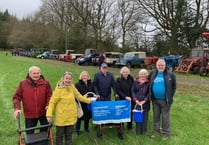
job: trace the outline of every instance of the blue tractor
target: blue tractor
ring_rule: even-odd
[[[174,71],[177,66],[179,65],[181,58],[181,56],[177,55],[169,55],[167,56],[163,56],[164,59],[166,63],[167,68],[171,71]]]

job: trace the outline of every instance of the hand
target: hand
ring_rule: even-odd
[[[46,111],[48,108],[48,106],[46,106],[45,109]]]
[[[118,100],[119,99],[119,95],[115,94],[115,99]]]
[[[99,97],[100,99],[100,95],[94,95],[94,97],[98,99]]]
[[[52,117],[47,117],[47,119],[48,123],[52,123]]]
[[[83,95],[86,99],[88,97],[88,93],[87,93]]]
[[[20,113],[21,113],[21,110],[15,110],[14,113],[14,118],[17,119],[18,118]]]
[[[131,97],[126,96],[125,99],[129,101],[131,101]]]

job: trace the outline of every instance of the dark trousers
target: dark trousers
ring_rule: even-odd
[[[73,126],[71,125],[67,126],[56,126],[56,145],[68,145],[72,145],[72,138]],[[63,139],[65,138],[65,144],[63,143]]]
[[[170,120],[169,116],[170,112],[170,105],[167,105],[165,100],[155,100],[151,103],[153,104],[153,109],[154,125],[154,132],[159,133],[160,133],[160,129],[161,117],[162,119],[162,132],[164,135],[169,136],[170,134]]]
[[[32,119],[25,118],[25,127],[27,128],[36,127],[39,120],[40,124],[40,125],[44,125],[48,124],[48,122],[45,115],[40,117]],[[31,134],[34,133],[34,130],[29,130],[31,131],[27,131],[27,134]],[[42,128],[40,129],[41,133],[42,131],[46,131],[47,133],[47,128]]]
[[[76,125],[76,132],[79,133],[80,132],[81,122],[83,120],[79,119],[78,118]],[[89,119],[84,119],[84,128],[87,132],[89,129]]]
[[[136,134],[145,134],[147,132],[148,120],[148,111],[144,111],[143,118],[143,122],[139,123],[136,123]]]
[[[133,114],[131,110],[131,118],[130,118],[131,121],[127,123],[127,128],[129,130],[132,129],[132,122],[133,122]],[[132,109],[131,109],[132,110]]]

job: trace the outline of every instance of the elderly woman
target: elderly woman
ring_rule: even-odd
[[[77,114],[76,99],[83,102],[87,103],[91,103],[91,99],[87,98],[87,93],[83,96],[79,93],[75,86],[72,83],[72,73],[68,72],[64,73],[61,79],[58,83],[56,87],[50,100],[48,109],[46,114],[48,122],[52,123],[52,117],[54,112],[55,114],[56,136],[56,145],[63,145],[63,139],[65,139],[65,143],[64,144],[68,145],[72,145],[72,138],[73,126],[77,121],[78,116]]]
[[[136,126],[136,134],[145,134],[147,131],[148,113],[150,109],[150,102],[148,92],[149,92],[149,88],[148,71],[146,69],[142,69],[139,71],[139,75],[137,79],[134,83],[132,87],[132,94],[133,100],[137,106],[136,109],[142,109],[144,110],[144,114],[143,118],[144,118],[143,122],[138,123],[137,121]]]
[[[79,77],[79,81],[75,84],[77,85],[75,85],[79,92],[83,95],[89,92],[93,92],[93,85],[91,81],[90,77],[87,71],[83,71],[83,73],[82,71]],[[91,111],[88,110],[87,105],[86,103],[82,103],[81,101],[82,110],[83,108],[84,115],[83,117],[78,119],[76,125],[76,135],[79,136],[80,132],[81,121],[84,120],[84,129],[88,134],[89,130],[89,119],[90,121],[92,114],[91,115]],[[88,97],[92,97],[94,96],[89,96],[88,94]]]
[[[117,100],[128,100],[132,102],[131,104],[132,108],[130,109],[133,109],[133,103],[132,99],[131,90],[134,80],[130,73],[129,67],[128,69],[125,65],[124,67],[121,68],[120,73],[121,75],[118,79],[117,77],[116,84],[116,92],[118,96]],[[131,122],[128,122],[127,127],[129,130],[132,129],[132,114],[131,117]]]

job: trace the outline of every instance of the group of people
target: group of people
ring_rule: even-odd
[[[53,114],[55,114],[54,122],[56,127],[56,145],[62,145],[65,139],[65,145],[72,145],[72,137],[73,127],[75,124],[76,135],[79,137],[81,125],[81,121],[84,120],[84,130],[89,133],[89,121],[91,118],[91,113],[86,106],[92,102],[92,97],[96,97],[100,101],[112,101],[111,92],[113,91],[116,100],[127,100],[131,102],[131,110],[136,107],[137,108],[141,107],[144,111],[144,121],[140,123],[137,123],[135,128],[136,134],[144,134],[147,132],[148,120],[148,113],[150,109],[150,103],[152,99],[153,113],[153,122],[154,122],[152,138],[156,137],[156,135],[163,134],[163,139],[167,139],[170,135],[170,109],[176,89],[176,79],[174,74],[166,69],[166,65],[164,59],[159,59],[156,64],[156,69],[148,73],[147,69],[141,69],[137,78],[135,80],[130,72],[130,69],[126,67],[122,67],[120,71],[120,76],[115,81],[113,74],[108,71],[108,66],[106,63],[102,63],[98,72],[94,76],[94,80],[90,80],[90,76],[87,71],[81,72],[78,82],[74,85],[72,82],[73,76],[71,72],[65,72],[57,84],[54,91],[52,91],[50,84],[41,74],[41,69],[36,66],[29,67],[29,72],[26,78],[21,81],[13,97],[14,111],[14,116],[16,119],[21,112],[21,103],[22,101],[25,120],[25,128],[35,127],[39,120],[41,125],[52,123]],[[80,101],[84,112],[84,116],[78,120],[76,106],[76,98]],[[132,112],[131,114],[131,122],[127,122],[127,128],[132,130]],[[95,95],[87,94],[94,91]],[[34,133],[32,131],[26,133]]]

